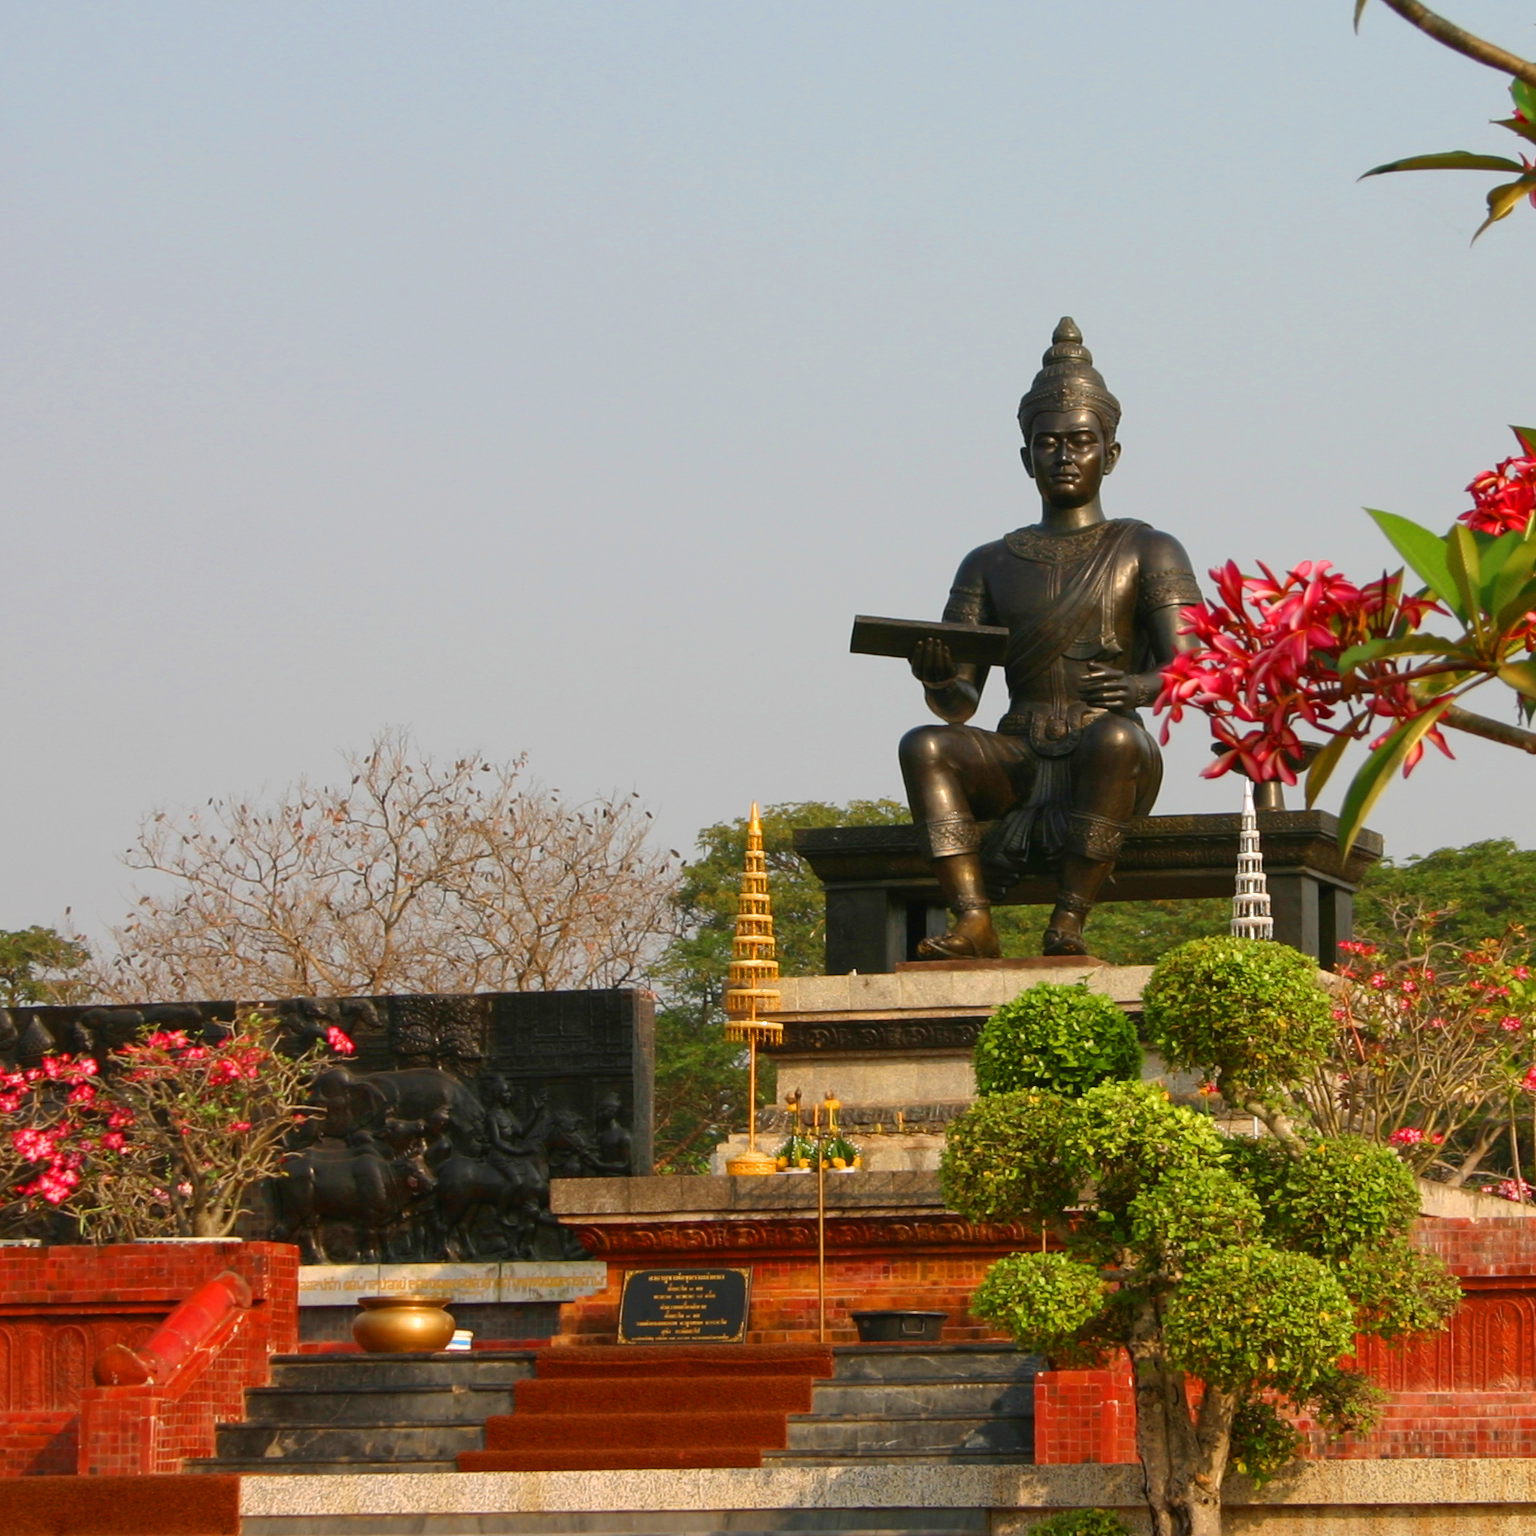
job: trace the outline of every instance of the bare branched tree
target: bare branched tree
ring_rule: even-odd
[[[443,766],[413,753],[407,734],[386,731],[365,754],[346,757],[351,782],[317,787],[301,780],[271,806],[213,799],[204,810],[148,816],[124,862],[170,880],[170,890],[141,896],[137,910],[113,935],[117,949],[95,965],[95,989],[106,999],[124,1001],[602,987],[636,983],[671,929],[676,856],[649,847],[651,818],[635,797],[611,797],[571,806],[554,790],[524,780],[525,759],[496,765],[475,754]]]

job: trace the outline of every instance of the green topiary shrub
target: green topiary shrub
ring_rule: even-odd
[[[1283,1091],[1287,1085],[1308,1077],[1326,1058],[1335,1033],[1332,1000],[1320,984],[1314,960],[1283,944],[1226,936],[1194,939],[1170,951],[1154,970],[1143,994],[1144,1018],[1149,1037],[1173,1068],[1200,1071],[1215,1079],[1227,1093],[1232,1088],[1263,1097]]]
[[[1406,1237],[1395,1235],[1381,1241],[1360,1245],[1340,1267],[1340,1276],[1357,1305],[1357,1320],[1375,1336],[1390,1340],[1440,1327],[1462,1303],[1462,1287],[1439,1260],[1413,1247]]]
[[[973,1297],[969,1308],[975,1316],[994,1323],[1009,1333],[1024,1350],[1052,1355],[1067,1346],[1104,1311],[1109,1288],[1096,1268],[1058,1252],[1015,1253],[993,1263]]]
[[[1240,1403],[1234,1413],[1229,1465],[1231,1469],[1247,1476],[1256,1487],[1262,1487],[1296,1458],[1305,1442],[1292,1422],[1281,1414],[1270,1401],[1257,1397],[1247,1397]]]
[[[1134,1079],[1140,1075],[1141,1055],[1134,1028],[1124,1011],[1104,995],[1089,992],[1085,986],[1042,983],[1031,987],[992,1013],[979,1034],[974,1054],[977,1091],[983,1095],[1027,1089],[1044,1089],[1073,1097],[1104,1081]]]
[[[1016,1092],[979,1098],[948,1127],[940,1165],[941,1190],[948,1207],[977,1222],[1013,1222],[1066,1209],[1075,1201],[1083,1176],[1062,1153],[1065,1123],[1071,1107],[1060,1095],[1037,1092]]]
[[[1030,1528],[1028,1536],[1130,1536],[1129,1528],[1115,1515],[1102,1509],[1068,1511],[1049,1517]]]
[[[1418,1191],[1412,1172],[1387,1147],[1358,1136],[1342,1135],[1310,1143],[1300,1157],[1291,1156],[1272,1139],[1234,1138],[1226,1150],[1228,1165],[1256,1195],[1265,1215],[1265,1228],[1273,1241],[1323,1259],[1339,1262],[1363,1245],[1374,1245],[1405,1230],[1418,1214]]]
[[[1292,1396],[1303,1396],[1353,1348],[1355,1310],[1339,1279],[1326,1264],[1309,1256],[1256,1245],[1226,1250],[1186,1275],[1166,1304],[1163,1335],[1170,1362],[1213,1385],[1231,1389],[1273,1388]]]

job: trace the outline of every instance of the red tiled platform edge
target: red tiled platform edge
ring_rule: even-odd
[[[811,1346],[639,1346],[560,1348],[538,1353],[535,1378],[514,1385],[514,1414],[494,1416],[485,1422],[485,1450],[460,1453],[460,1471],[538,1471],[761,1466],[763,1449],[786,1446],[788,1414],[810,1412],[813,1381],[832,1376],[832,1350]]]
[[[268,1380],[268,1356],[297,1347],[297,1250],[286,1244],[229,1242],[218,1243],[87,1245],[0,1249],[0,1475],[87,1473],[119,1475],[178,1471],[184,1457],[212,1453],[216,1421],[243,1416],[243,1389]],[[214,1348],[195,1352],[168,1385],[95,1386],[92,1366],[112,1345],[140,1350],[177,1306],[223,1271],[232,1271],[248,1285],[252,1304],[229,1320]]]
[[[38,1476],[10,1485],[5,1489],[3,1526],[6,1536],[239,1536],[239,1478],[231,1476],[169,1475],[150,1477],[108,1477]]]
[[[1466,1299],[1447,1330],[1395,1349],[1362,1339],[1357,1361],[1390,1396],[1379,1426],[1370,1434],[1333,1443],[1321,1453],[1330,1458],[1519,1458],[1536,1456],[1536,1221],[1424,1218],[1414,1234],[1417,1245],[1444,1258],[1462,1282]],[[1128,1365],[1117,1363],[1111,1370],[1042,1372],[1035,1380],[1036,1463],[1127,1463],[1136,1461],[1134,1394]]]
[[[817,1232],[815,1220],[766,1216],[725,1221],[638,1220],[622,1224],[589,1224],[566,1218],[593,1257],[609,1262],[606,1289],[562,1306],[560,1343],[613,1343],[624,1274],[637,1269],[734,1265],[752,1268],[748,1342],[756,1344],[807,1344],[818,1339]],[[1003,1255],[1039,1245],[1038,1229],[1009,1225],[977,1225],[948,1213],[830,1217],[826,1223],[828,1343],[855,1343],[859,1335],[850,1315],[855,1309],[944,1310],[943,1340],[950,1342],[997,1340],[1004,1336],[969,1314],[969,1301],[991,1264]]]

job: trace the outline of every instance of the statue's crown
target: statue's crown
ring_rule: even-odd
[[[1102,376],[1093,364],[1092,354],[1083,343],[1081,331],[1071,317],[1062,317],[1053,334],[1051,346],[1043,354],[1041,368],[1019,405],[1018,420],[1027,438],[1029,422],[1036,414],[1047,410],[1092,409],[1101,419],[1107,436],[1114,437],[1121,414],[1119,402],[1108,389]]]

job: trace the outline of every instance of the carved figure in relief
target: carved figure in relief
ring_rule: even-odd
[[[415,1207],[432,1193],[436,1180],[420,1159],[397,1156],[381,1148],[368,1130],[359,1130],[342,1142],[330,1139],[284,1156],[279,1177],[271,1181],[281,1240],[299,1242],[309,1262],[330,1262],[325,1233],[328,1225],[343,1225],[348,1232],[346,1257],[363,1263],[401,1257],[387,1253],[387,1234],[400,1228]]]
[[[1105,519],[1099,488],[1119,460],[1119,404],[1107,388],[1074,322],[1064,317],[1019,410],[1023,463],[1041,495],[1041,520],[975,550],[960,563],[944,614],[945,622],[1007,627],[1007,711],[994,731],[968,725],[978,708],[988,668],[956,661],[944,639],[920,640],[910,662],[930,708],[945,724],[915,728],[901,742],[900,760],[914,822],[923,835],[953,921],[945,934],[924,940],[917,951],[923,959],[995,957],[1000,954],[991,903],[1030,866],[1054,870],[1058,888],[1042,947],[1046,955],[1085,955],[1083,924],[1114,864],[1130,820],[1150,810],[1161,780],[1161,756],[1136,711],[1157,696],[1160,668],[1191,640],[1178,634],[1180,608],[1199,597],[1188,557],[1177,540],[1138,521]],[[994,821],[985,843],[977,825]]]
[[[596,1157],[592,1172],[605,1176],[624,1176],[632,1171],[633,1139],[629,1130],[620,1122],[621,1100],[617,1093],[607,1093],[596,1105]]]
[[[441,1108],[449,1112],[451,1127],[467,1150],[481,1138],[486,1113],[474,1090],[450,1074],[431,1068],[413,1068],[400,1071],[357,1074],[345,1066],[330,1066],[317,1073],[311,1085],[310,1101],[324,1111],[324,1135],[344,1138],[359,1126],[383,1132],[387,1120],[424,1122]]]

